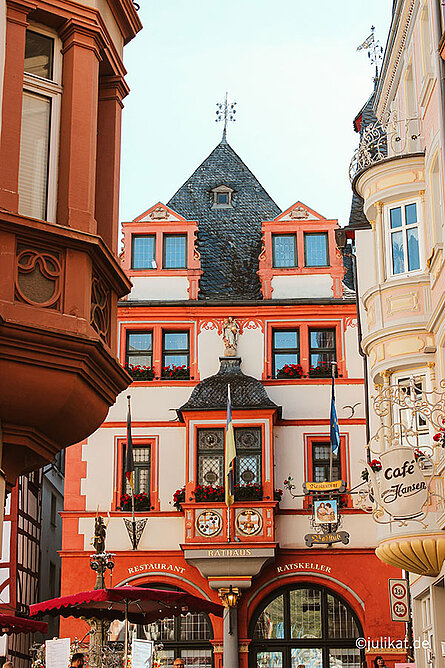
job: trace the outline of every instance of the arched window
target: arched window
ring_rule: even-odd
[[[282,589],[266,599],[255,613],[250,626],[250,636],[252,640],[250,647],[250,668],[296,668],[300,666],[307,668],[361,668],[361,651],[356,648],[355,640],[363,635],[360,624],[350,606],[339,597],[327,589],[310,584],[297,586],[293,585]]]
[[[213,636],[213,630],[208,616],[203,613],[189,613],[173,618],[168,618],[154,622],[146,626],[137,627],[137,637],[154,641],[156,648],[156,657],[160,662],[163,668],[171,668],[175,659],[179,657],[183,659],[186,668],[191,665],[195,668],[210,668],[213,663],[213,650],[210,640]],[[150,583],[150,587],[157,589],[183,591],[177,587],[159,583],[154,584]]]

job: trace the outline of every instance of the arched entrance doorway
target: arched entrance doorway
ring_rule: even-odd
[[[363,633],[360,623],[351,607],[335,593],[323,587],[307,583],[284,587],[276,591],[262,602],[254,614],[249,629],[249,636],[252,640],[249,651],[249,668],[296,668],[300,666],[307,668],[360,668],[362,658],[360,650],[356,648],[355,642]]]
[[[134,627],[134,637],[153,641],[155,645],[155,658],[163,668],[172,668],[175,658],[183,658],[185,668],[211,668],[213,664],[213,647],[210,641],[213,637],[213,630],[208,614],[195,612],[155,621],[147,625]],[[160,582],[142,583],[138,586],[164,590],[185,591],[178,587]],[[123,624],[117,640],[123,640]]]

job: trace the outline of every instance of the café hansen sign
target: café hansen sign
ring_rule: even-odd
[[[404,446],[388,449],[378,456],[383,468],[376,473],[368,466],[369,475],[375,500],[392,518],[399,520],[414,519],[425,513],[424,507],[428,498],[428,485],[411,448]]]

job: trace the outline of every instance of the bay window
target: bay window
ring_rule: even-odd
[[[389,260],[390,272],[393,275],[414,271],[420,269],[419,230],[418,211],[416,203],[410,203],[402,206],[392,207],[389,210],[389,252],[390,256]]]
[[[57,160],[61,89],[61,56],[57,54],[56,46],[58,42],[57,37],[44,29],[32,27],[26,31],[24,74],[19,172],[19,213],[30,217],[51,221],[55,220],[56,206]]]

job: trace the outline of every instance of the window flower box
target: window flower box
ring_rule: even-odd
[[[185,485],[181,488],[176,490],[176,491],[173,496],[173,504],[177,511],[182,511],[182,505],[181,505],[185,500]]]
[[[275,489],[274,492],[274,500],[280,502],[283,494],[283,490],[281,489]]]
[[[303,369],[301,365],[297,364],[286,364],[285,366],[278,370],[276,375],[278,379],[292,378],[290,379],[297,378],[301,378],[303,375]]]
[[[186,380],[190,379],[190,367],[184,365],[180,366],[172,365],[162,367],[162,371],[161,375],[162,379],[167,380]]]
[[[373,459],[369,464],[369,466],[374,473],[381,471],[382,467],[381,461],[377,459]],[[361,478],[365,481],[367,482],[369,479],[369,473],[367,468],[366,468],[362,470],[361,474]]]
[[[252,484],[239,485],[235,485],[234,490],[234,496],[236,501],[255,500],[262,500],[262,486],[257,483],[250,483]]]
[[[325,378],[333,376],[332,375],[331,365],[325,362],[315,367],[311,366],[309,369],[309,377],[321,377]],[[337,367],[335,365],[335,378],[338,374],[337,371]]]
[[[144,492],[134,495],[134,503],[135,511],[141,511],[150,509],[150,499],[148,495]],[[128,511],[132,511],[132,496],[129,494],[125,494],[121,496],[120,502],[120,506],[121,510]]]
[[[220,486],[204,485],[197,485],[194,490],[193,493],[196,502],[204,502],[211,501],[220,502],[224,501],[225,497],[225,492],[224,487]]]
[[[147,381],[153,380],[155,375],[153,367],[136,365],[126,364],[125,369],[130,375],[134,381]]]

